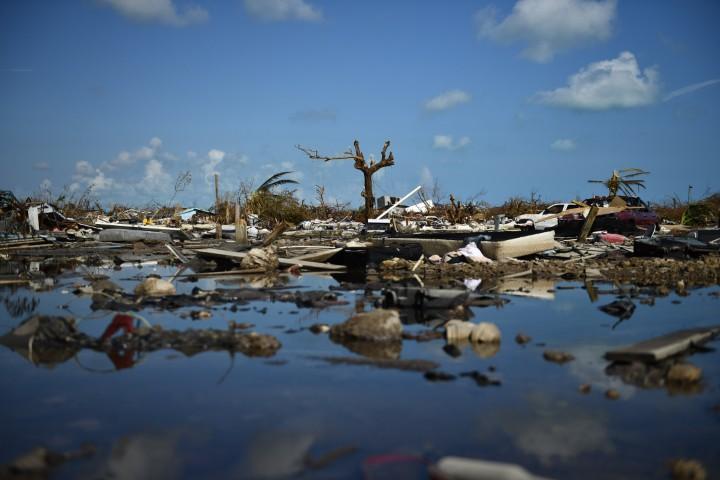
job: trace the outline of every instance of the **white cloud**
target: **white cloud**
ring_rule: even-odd
[[[85,176],[92,175],[95,171],[94,167],[88,162],[83,160],[76,162],[75,167],[75,175]]]
[[[145,174],[140,185],[141,190],[150,195],[168,190],[172,181],[169,175],[165,170],[161,161],[154,158],[148,161],[145,165]]]
[[[154,158],[162,144],[162,140],[157,137],[153,137],[149,142],[147,146],[143,146],[139,148],[134,152],[122,151],[112,160],[101,165],[101,168],[105,168],[111,170],[122,167],[128,167],[141,160],[148,160]]]
[[[472,97],[468,93],[458,89],[447,91],[425,102],[425,109],[432,111],[439,111],[448,109],[470,101]]]
[[[694,84],[675,90],[666,95],[663,99],[664,102],[676,97],[691,93],[698,90],[715,84],[720,83],[720,79],[714,79]]]
[[[106,177],[104,172],[97,170],[96,175],[88,180],[88,185],[95,191],[108,190],[112,188],[115,184],[115,179],[108,177]]]
[[[52,186],[52,182],[48,179],[46,178],[40,183],[40,187],[41,191],[48,192],[51,190]]]
[[[117,11],[119,13],[135,21],[148,22],[156,22],[179,27],[204,22],[209,18],[209,14],[205,9],[195,6],[187,6],[180,12],[172,0],[100,0],[100,2],[105,4]]]
[[[456,141],[454,139],[451,135],[435,135],[433,141],[433,148],[437,149],[456,150],[460,149],[470,144],[471,141],[469,137],[465,136],[461,137]]]
[[[105,174],[101,169],[93,167],[93,164],[83,160],[75,163],[75,172],[73,176],[74,183],[83,183],[94,190],[97,191],[110,189],[115,183],[114,179],[105,176]]]
[[[315,22],[323,20],[323,15],[321,10],[309,4],[303,0],[244,0],[245,10],[252,15],[261,19],[269,21],[279,21],[294,20]]]
[[[33,164],[33,169],[38,170],[49,170],[50,168],[50,166],[48,162],[37,162]]]
[[[555,150],[562,151],[568,151],[575,150],[576,146],[575,142],[571,139],[557,139],[551,144],[551,148]]]
[[[629,108],[649,105],[656,101],[659,90],[659,75],[656,68],[652,67],[641,70],[634,55],[629,52],[623,52],[615,59],[596,62],[589,65],[570,77],[567,86],[550,91],[541,92],[536,96],[536,100],[545,104],[560,107],[589,110],[604,110],[614,108]]]
[[[203,162],[202,169],[204,178],[206,183],[211,184],[214,180],[214,175],[219,172],[217,168],[226,156],[225,152],[217,149],[213,149],[208,152],[207,157],[207,161]]]
[[[580,45],[608,39],[612,32],[612,22],[616,13],[616,0],[601,1],[591,0],[519,0],[515,5],[511,14],[501,21],[497,21],[497,9],[491,5],[476,12],[475,21],[478,36],[505,43],[522,42],[528,44],[523,52],[524,56],[536,62],[546,62],[551,60],[558,52],[576,47]]]

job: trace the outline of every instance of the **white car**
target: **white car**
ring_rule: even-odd
[[[558,214],[573,208],[577,208],[577,205],[573,203],[559,203],[548,206],[547,208],[536,214],[525,214],[518,216],[515,220],[516,226],[522,229],[533,229],[537,231],[541,231],[555,228],[558,224],[558,217],[554,217],[546,220],[538,221],[544,217],[550,215]]]

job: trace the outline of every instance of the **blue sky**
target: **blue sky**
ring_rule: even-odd
[[[177,173],[189,170],[194,180],[178,198],[185,205],[207,206],[212,200],[211,175],[219,171],[223,191],[235,191],[242,180],[258,183],[279,170],[293,170],[300,183],[298,194],[313,202],[314,185],[325,185],[329,197],[359,205],[362,178],[349,161],[321,162],[308,159],[293,146],[301,144],[331,155],[344,151],[357,137],[366,155],[378,156],[384,140],[391,139],[396,165],[381,172],[376,181],[376,194],[401,194],[418,184],[438,182],[442,190],[464,200],[475,196],[493,203],[535,191],[547,200],[567,200],[602,192],[602,188],[586,183],[587,178],[607,178],[613,169],[637,167],[651,171],[643,197],[659,201],[675,193],[684,199],[690,184],[696,193],[718,190],[720,139],[720,63],[715,52],[720,42],[720,2],[692,0],[625,1],[557,0],[482,1],[218,0],[192,3],[184,0],[91,0],[67,1],[8,0],[0,3],[0,154],[3,187],[23,196],[41,189],[82,191],[89,186],[103,202],[149,203],[169,201]]]

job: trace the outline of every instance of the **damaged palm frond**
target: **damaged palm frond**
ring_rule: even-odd
[[[599,183],[604,185],[608,188],[609,196],[614,197],[621,193],[628,196],[636,196],[637,194],[634,189],[646,188],[643,179],[638,179],[632,178],[642,175],[646,175],[651,173],[637,168],[629,168],[621,170],[614,170],[610,178],[606,180],[588,180],[589,183]]]
[[[281,178],[286,175],[293,173],[295,173],[291,171],[283,171],[275,174],[271,176],[260,185],[255,191],[257,193],[266,192],[270,192],[273,188],[278,187],[282,185],[293,184],[298,184],[299,182],[293,179]]]

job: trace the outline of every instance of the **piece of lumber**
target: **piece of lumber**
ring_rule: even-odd
[[[281,221],[283,222],[278,223],[275,227],[263,242],[261,247],[266,247],[272,244],[282,233],[288,229],[293,226],[293,225],[285,221]]]
[[[279,265],[288,266],[298,265],[305,268],[325,270],[343,270],[347,267],[343,265],[339,265],[327,263],[322,263],[296,259],[292,258],[278,258]],[[246,253],[240,252],[235,252],[218,249],[209,248],[195,250],[200,256],[204,256],[229,259],[231,260],[240,261],[246,256]]]
[[[580,243],[584,243],[587,237],[598,214],[599,207],[592,205],[585,221],[582,226],[580,233],[577,240]]]
[[[692,346],[703,344],[719,334],[720,334],[720,325],[704,327],[682,330],[614,350],[606,352],[605,359],[612,361],[632,361],[655,362],[660,361],[677,354],[684,352]]]
[[[179,260],[180,262],[184,264],[189,262],[188,258],[186,257],[181,253],[176,248],[171,245],[166,243],[165,246],[175,258]]]

